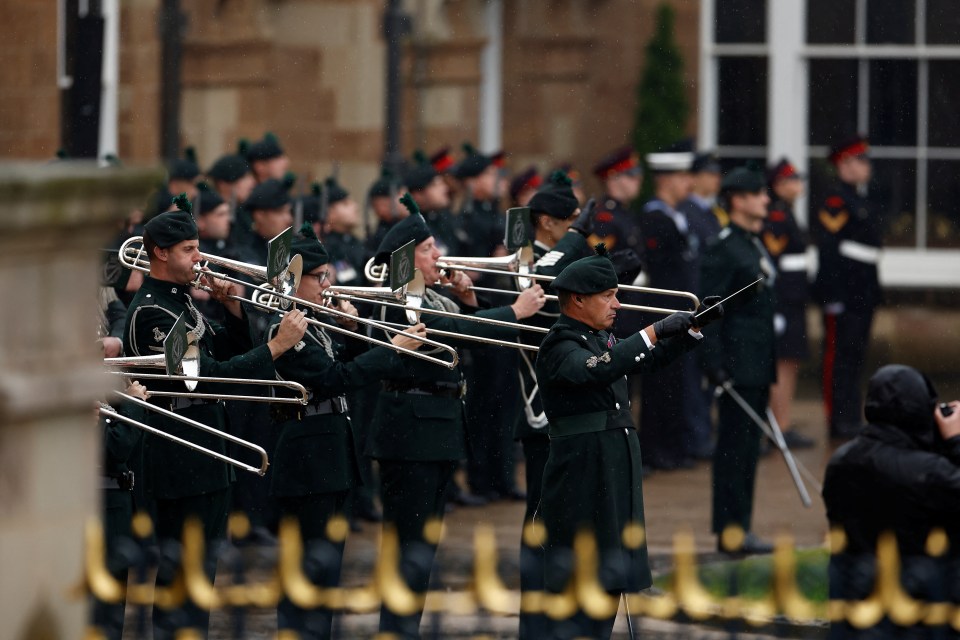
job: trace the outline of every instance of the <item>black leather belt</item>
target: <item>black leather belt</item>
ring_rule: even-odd
[[[209,404],[216,404],[220,400],[201,398],[179,397],[171,397],[169,398],[157,398],[159,405],[172,411],[178,411],[193,406]]]
[[[442,382],[409,384],[405,384],[392,381],[385,381],[383,384],[384,391],[410,394],[417,395],[425,395],[455,398],[461,398],[465,396],[466,392],[466,383]]]
[[[300,418],[317,415],[338,414],[343,414],[347,412],[348,408],[348,404],[344,395],[316,402],[312,402],[309,404],[298,408],[298,417]]]
[[[113,476],[101,476],[101,489],[109,489],[130,491],[134,488],[135,481],[134,471],[129,471]]]

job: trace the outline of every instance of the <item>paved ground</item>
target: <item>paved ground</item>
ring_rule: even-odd
[[[671,543],[674,532],[687,529],[694,533],[701,561],[708,562],[715,556],[716,540],[709,532],[710,512],[710,465],[704,461],[692,470],[656,473],[644,482],[649,545],[656,570],[669,570]],[[442,587],[455,589],[463,586],[469,578],[474,527],[480,522],[495,526],[503,578],[509,587],[516,588],[518,584],[518,550],[523,504],[518,502],[502,502],[479,508],[457,508],[445,518],[445,532],[438,556]],[[771,538],[780,533],[791,533],[799,547],[823,545],[827,527],[818,485],[805,478],[814,505],[808,509],[802,506],[795,487],[779,454],[771,453],[762,459],[759,470],[753,530],[763,537]],[[818,482],[835,446],[827,440],[818,392],[810,382],[802,386],[795,413],[795,426],[803,433],[818,440],[815,448],[796,452],[796,456]],[[376,553],[378,526],[366,525],[361,533],[351,535],[346,546],[344,579],[346,584],[355,585],[368,582]],[[516,618],[451,618],[444,618],[442,630],[434,637],[469,636],[482,631],[494,637],[516,637]],[[643,621],[644,637],[672,638],[693,637],[718,637],[711,632],[650,621]],[[369,637],[375,632],[376,615],[351,615],[341,621],[340,638]],[[246,637],[269,638],[276,631],[273,612],[260,612],[249,616]],[[232,637],[226,614],[214,612],[211,638]],[[943,398],[960,398],[958,380],[935,380]],[[617,635],[626,634],[625,618],[621,615],[617,625]]]

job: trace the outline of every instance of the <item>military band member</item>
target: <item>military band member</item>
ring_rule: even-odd
[[[324,183],[322,197],[326,199],[326,218],[323,222],[323,231],[321,235],[325,246],[331,257],[331,262],[336,271],[336,283],[345,286],[362,286],[366,284],[364,269],[369,255],[363,244],[354,234],[362,223],[359,207],[348,191],[339,184],[335,177],[331,176]]]
[[[701,290],[726,297],[763,276],[764,280],[754,289],[729,302],[724,320],[708,330],[711,339],[702,351],[704,372],[714,386],[729,382],[759,416],[766,413],[770,384],[775,381],[774,294],[775,268],[760,239],[769,201],[763,176],[742,166],[729,173],[722,182],[721,195],[730,216],[730,223],[708,247],[702,263]],[[719,536],[729,526],[738,526],[746,535],[741,551],[745,553],[769,552],[773,547],[752,533],[751,524],[757,464],[759,458],[761,433],[750,417],[726,392],[718,398],[718,433],[712,472],[713,500],[712,530]]]
[[[200,172],[194,147],[185,148],[183,157],[175,159],[168,167],[168,180],[158,191],[151,196],[144,213],[144,220],[148,220],[157,215],[170,209],[170,204],[173,198],[174,194],[185,193],[191,202],[195,199],[197,192],[196,182]]]
[[[370,449],[371,456],[379,461],[384,522],[397,531],[401,547],[401,573],[412,590],[422,593],[427,590],[436,544],[424,540],[424,524],[433,519],[442,519],[455,467],[466,454],[464,423],[464,385],[460,368],[449,369],[420,359],[406,361],[406,375],[385,379],[376,410]],[[427,288],[423,308],[446,310],[512,322],[530,316],[544,305],[543,290],[538,286],[532,287],[519,296],[513,305],[481,310],[470,280],[461,271],[446,277],[436,266],[440,255],[430,231],[409,193],[402,200],[412,213],[390,231],[379,248],[378,260],[383,261],[392,252],[411,241],[415,241],[415,264],[428,284],[449,283],[459,303]],[[427,327],[464,334],[510,340],[516,339],[516,331],[472,321],[423,314],[421,320]],[[409,638],[419,637],[420,612],[410,616],[398,616],[385,607],[381,609],[380,630]],[[384,309],[383,318],[392,322],[407,322],[403,310]],[[453,346],[462,346],[463,341],[452,341]]]
[[[133,491],[136,481],[133,458],[141,441],[142,431],[138,428],[102,415],[99,421],[102,430],[103,454],[101,466],[102,512],[107,570],[122,584],[126,585],[131,562],[123,549],[123,540],[132,538],[131,522],[137,507]],[[110,604],[98,600],[94,601],[91,613],[92,623],[108,640],[120,640],[123,632],[125,605],[125,597],[119,602]],[[146,416],[145,410],[132,404],[122,404],[116,407],[117,412],[132,419],[143,422]],[[149,397],[146,387],[133,380],[125,390],[127,394],[146,401]]]
[[[213,186],[223,200],[229,204],[235,209],[247,199],[257,182],[247,161],[246,156],[249,146],[246,140],[241,140],[238,144],[236,153],[226,154],[217,159],[211,167],[206,171],[206,177],[213,182]]]
[[[860,376],[869,341],[874,311],[883,299],[878,277],[878,267],[881,251],[881,221],[876,207],[866,193],[872,173],[867,140],[858,136],[838,144],[832,149],[830,160],[836,169],[839,183],[811,221],[811,230],[818,248],[819,266],[813,292],[822,306],[824,329],[823,360],[823,398],[831,437],[850,438],[856,434],[862,422],[860,391]]]
[[[543,491],[538,515],[546,527],[546,587],[550,592],[561,593],[569,581],[574,534],[583,528],[595,534],[600,555],[600,572],[603,589],[615,594],[650,587],[651,577],[645,544],[628,548],[623,537],[625,526],[644,526],[640,448],[629,405],[626,375],[660,367],[698,345],[702,338],[690,312],[677,312],[619,341],[609,332],[619,310],[617,272],[600,244],[597,255],[580,259],[567,266],[552,283],[560,298],[560,317],[540,345],[536,368],[544,408],[549,422],[550,450],[543,477]],[[615,618],[593,620],[581,610],[571,620],[557,622],[550,638],[609,638]],[[699,319],[701,327],[723,311],[719,305]]]
[[[143,242],[150,261],[150,273],[129,306],[124,337],[125,352],[135,357],[163,353],[163,341],[178,318],[183,315],[192,334],[196,337],[200,351],[200,370],[203,376],[270,379],[275,376],[274,360],[301,340],[307,324],[300,312],[288,314],[276,336],[269,343],[253,348],[249,327],[239,302],[226,298],[240,288],[209,278],[206,283],[228,311],[225,326],[209,324],[192,303],[189,283],[195,279],[194,269],[201,259],[198,249],[198,232],[184,195],[176,200],[178,209],[155,217],[144,227]],[[174,579],[179,557],[177,549],[185,519],[194,516],[202,523],[207,554],[206,571],[212,580],[216,568],[215,545],[224,538],[233,472],[229,465],[162,438],[148,437],[144,439],[145,483],[156,504],[155,530],[162,550],[156,584],[169,585]],[[156,606],[153,612],[154,639],[172,638],[176,628],[193,627],[206,634],[209,614],[189,602],[168,611]],[[223,431],[227,422],[223,402],[184,398],[155,398],[151,402]],[[223,440],[159,415],[149,417],[150,425],[224,454]],[[182,382],[155,382],[156,390],[183,391]],[[198,385],[197,392],[217,393],[217,388]]]
[[[252,223],[251,233],[247,244],[240,248],[246,257],[244,261],[263,266],[267,264],[267,242],[293,224],[292,200],[289,192],[295,182],[295,176],[290,174],[281,179],[268,179],[256,186],[245,203],[244,208],[250,215]]]
[[[807,249],[806,239],[794,216],[794,204],[803,193],[804,179],[787,157],[782,159],[768,171],[768,183],[771,193],[771,203],[762,235],[763,242],[773,260],[778,273],[775,290],[776,300],[774,322],[777,339],[777,367],[776,382],[770,389],[770,407],[779,425],[783,429],[786,442],[791,448],[811,447],[815,442],[792,427],[792,407],[800,364],[808,358],[808,341],[806,327],[806,309],[809,292]]]
[[[399,353],[386,347],[367,348],[367,343],[310,325],[302,341],[275,361],[278,379],[297,381],[309,389],[310,402],[307,406],[277,405],[273,408],[274,419],[280,422],[280,435],[272,456],[271,493],[278,499],[283,516],[297,518],[306,557],[305,570],[312,583],[327,587],[338,586],[344,541],[330,541],[326,526],[335,515],[344,516],[348,492],[359,483],[358,453],[347,412],[346,392],[386,377],[402,377],[405,373],[404,363]],[[297,291],[298,297],[323,306],[326,300],[322,294],[330,287],[330,256],[306,224],[290,249],[303,258],[303,275]],[[331,637],[332,612],[325,608],[303,610],[284,598],[278,605],[278,629],[297,631],[304,640]],[[407,335],[394,335],[391,344],[415,350],[423,343]],[[281,327],[281,315],[274,315],[266,338],[272,338]],[[342,328],[357,330],[359,324],[349,319],[335,318]],[[307,308],[303,313],[309,318],[324,320],[327,316]],[[356,310],[347,302],[341,302],[339,309],[356,316]],[[423,326],[418,325],[407,332],[424,336]]]
[[[367,192],[368,204],[377,220],[376,229],[371,229],[368,221],[365,245],[371,255],[375,252],[386,233],[400,220],[408,215],[408,211],[397,202],[406,190],[397,178],[392,177],[389,171],[384,170],[380,178],[373,183]]]
[[[258,184],[270,179],[282,180],[289,168],[290,161],[277,136],[271,132],[267,132],[262,139],[251,144],[247,150],[246,158]]]
[[[556,171],[529,201],[531,225],[534,231],[533,247],[536,273],[544,275],[557,275],[566,264],[590,252],[585,235],[569,229],[580,213],[579,204],[572,190],[571,182],[564,172]],[[522,406],[514,427],[514,437],[522,443],[525,461],[526,508],[524,516],[524,526],[532,524],[541,496],[543,471],[549,452],[548,424],[541,400],[535,372],[536,352],[520,351],[520,386]],[[521,592],[543,591],[543,550],[540,544],[528,545],[521,540]],[[542,638],[547,636],[547,618],[541,614],[532,614],[520,611],[520,638]],[[541,310],[526,320],[529,324],[549,328],[560,315],[558,303],[548,301]],[[519,339],[526,344],[539,345],[542,334],[521,331]]]

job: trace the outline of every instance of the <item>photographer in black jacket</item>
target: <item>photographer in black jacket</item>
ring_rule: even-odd
[[[831,527],[844,529],[847,544],[830,558],[830,599],[862,600],[872,593],[876,577],[875,551],[879,534],[889,531],[895,534],[902,564],[901,583],[910,596],[925,601],[944,601],[951,597],[942,581],[943,567],[924,550],[930,532],[943,527],[952,537],[950,556],[960,558],[956,543],[960,510],[960,401],[938,406],[937,393],[928,378],[917,370],[903,365],[887,365],[876,371],[869,381],[865,406],[866,425],[854,439],[837,450],[827,466],[823,494]],[[831,637],[865,637],[842,623],[831,629]],[[885,626],[861,633],[895,632],[886,621]]]

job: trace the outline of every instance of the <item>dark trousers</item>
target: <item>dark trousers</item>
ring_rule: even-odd
[[[466,369],[467,385],[466,410],[466,433],[468,445],[467,476],[471,491],[478,495],[505,495],[515,489],[513,428],[519,408],[519,382],[515,373],[519,367],[518,356],[515,350],[496,347],[471,347],[471,364]]]
[[[338,587],[341,572],[344,541],[335,542],[328,539],[326,531],[329,520],[336,515],[343,515],[348,491],[293,497],[277,498],[283,517],[293,517],[298,520],[304,553],[302,564],[304,574],[310,582],[321,587]],[[298,632],[300,640],[324,640],[331,637],[334,611],[324,608],[302,609],[285,597],[278,603],[277,612],[278,631],[290,630]]]
[[[543,472],[549,453],[549,439],[546,434],[527,437],[521,440],[525,456],[526,502],[524,526],[533,521],[539,504],[542,491]],[[535,545],[526,545],[522,537],[520,553],[520,592],[542,591],[545,587],[544,578],[545,563],[543,546],[539,544]],[[525,613],[521,610],[519,618],[519,638],[532,640],[547,637],[548,619],[544,614]]]
[[[587,638],[594,640],[604,640],[610,638],[617,615],[608,618],[594,619],[582,611],[578,611],[573,617],[564,620],[552,621],[552,632],[546,637],[552,640],[569,640]]]
[[[375,510],[376,482],[371,458],[361,453],[366,451],[372,428],[372,421],[379,395],[380,383],[378,382],[358,389],[347,395],[350,406],[351,426],[358,453],[358,468],[360,476],[362,482],[353,487],[350,491],[348,510],[351,515],[360,514],[372,514]]]
[[[217,548],[225,539],[227,518],[231,491],[229,487],[211,493],[174,499],[156,499],[157,514],[156,532],[160,548],[160,556],[156,583],[157,587],[168,587],[173,583],[179,570],[181,559],[181,542],[184,523],[191,517],[197,518],[203,526],[205,551],[204,570],[209,580],[214,582],[217,565]],[[179,629],[192,628],[207,638],[209,622],[209,612],[197,607],[187,598],[181,606],[171,609],[153,606],[153,640],[172,640]]]
[[[730,524],[750,532],[756,473],[762,432],[749,416],[726,392],[718,400],[718,436],[713,461],[712,477],[713,499],[713,532],[719,534]],[[733,389],[761,416],[765,415],[769,392],[768,387],[743,387],[737,386]]]
[[[252,526],[265,528],[276,533],[279,516],[279,508],[269,493],[272,476],[272,469],[268,469],[264,477],[249,473],[238,473],[232,492],[233,501],[232,510],[245,512],[250,520]],[[270,417],[270,405],[265,403],[245,402],[232,402],[227,404],[227,413],[231,432],[241,438],[263,447],[266,451],[271,452],[275,450],[279,432],[276,424]],[[231,443],[227,445],[231,455],[246,460],[250,454],[249,450]],[[255,386],[247,386],[236,392],[252,395],[263,395],[263,387]]]
[[[823,371],[823,394],[826,416],[831,428],[842,426],[859,426],[862,422],[862,407],[860,389],[860,379],[868,345],[874,311],[873,307],[861,310],[848,309],[839,314],[824,314]]]
[[[103,512],[103,523],[105,538],[106,565],[109,573],[125,587],[128,579],[129,561],[125,559],[124,554],[121,548],[124,542],[132,540],[131,523],[133,512],[133,492],[117,489],[104,489],[103,494],[104,507]],[[125,598],[116,603],[108,603],[93,599],[91,606],[91,623],[109,640],[120,640],[123,632],[125,609]]]
[[[642,383],[641,414],[639,435],[644,466],[656,469],[675,469],[683,460],[689,447],[689,430],[685,421],[683,408],[685,403],[684,370],[681,362],[674,362],[655,373],[640,375]]]
[[[683,356],[680,362],[683,369],[684,399],[682,410],[685,421],[689,429],[686,453],[689,457],[700,458],[708,457],[713,448],[713,427],[710,411],[713,400],[713,387],[704,388],[703,381],[704,375],[697,359],[698,354],[688,353]]]
[[[452,461],[408,461],[380,460],[381,490],[385,526],[391,526],[396,530],[400,547],[400,572],[409,587],[414,591],[420,593],[426,592],[430,585],[430,575],[437,546],[424,540],[424,525],[432,519],[443,519],[449,486],[452,482],[456,463]],[[380,614],[379,631],[396,634],[403,638],[419,638],[419,627],[422,610],[409,615],[397,615],[384,605]]]

